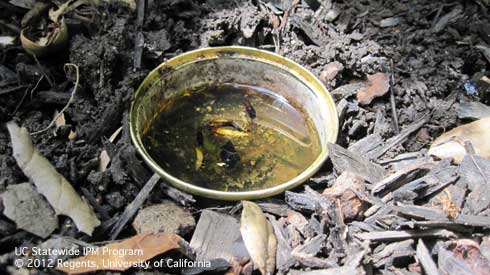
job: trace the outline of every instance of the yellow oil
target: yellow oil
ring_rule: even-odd
[[[302,172],[317,158],[321,151],[318,133],[310,120],[301,109],[294,107],[293,103],[272,91],[259,87],[229,83],[225,84],[215,84],[184,91],[183,95],[171,100],[172,105],[157,116],[144,138],[144,145],[154,160],[170,174],[180,179],[205,188],[223,191],[248,191],[262,189],[274,186],[292,179]]]

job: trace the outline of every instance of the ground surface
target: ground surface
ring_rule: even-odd
[[[457,116],[458,105],[464,101],[480,101],[487,104],[490,97],[475,83],[482,75],[488,74],[489,62],[476,45],[490,43],[487,11],[484,4],[477,1],[324,1],[322,9],[317,9],[317,0],[303,1],[299,4],[286,1],[200,1],[174,0],[170,1],[150,1],[141,31],[145,42],[139,68],[135,68],[135,42],[138,31],[136,13],[116,3],[99,7],[93,23],[84,25],[72,17],[68,22],[72,31],[68,47],[51,58],[40,58],[38,63],[22,49],[17,39],[13,45],[0,48],[0,81],[6,80],[12,72],[18,82],[0,87],[0,193],[9,186],[27,181],[13,158],[8,133],[4,124],[13,119],[33,132],[45,128],[52,120],[55,110],[61,110],[68,100],[73,87],[74,77],[71,73],[68,78],[63,70],[63,63],[74,63],[80,67],[80,83],[74,100],[64,113],[67,129],[58,129],[57,136],[53,136],[53,128],[33,137],[33,142],[48,159],[74,186],[78,192],[87,197],[104,225],[90,238],[79,232],[68,218],[60,218],[56,234],[74,237],[88,242],[108,240],[109,233],[103,227],[109,227],[135,197],[152,174],[138,159],[128,137],[127,117],[131,96],[147,73],[157,65],[180,53],[201,47],[225,45],[243,45],[275,51],[299,63],[319,76],[329,63],[337,61],[345,68],[324,84],[331,90],[349,84],[365,81],[367,75],[382,72],[394,77],[393,91],[399,128],[404,129],[430,112],[430,120],[403,140],[372,161],[382,164],[402,153],[417,152],[428,147],[433,140],[446,130],[463,123]],[[397,134],[389,93],[365,105],[358,104],[355,94],[358,90],[350,85],[345,91],[337,90],[336,101],[344,100],[340,134],[337,143],[345,148],[375,132],[385,140]],[[41,239],[16,228],[13,222],[2,216],[0,224],[0,273],[12,272],[13,247],[23,244],[38,244]],[[0,11],[2,35],[14,35],[25,10],[11,7]],[[332,184],[340,172],[333,172],[332,163],[328,163],[308,184],[320,192]],[[197,203],[189,207],[197,220],[203,207],[225,206],[223,203],[206,201],[198,198]],[[157,204],[168,198],[157,185],[144,205]],[[106,149],[112,161],[105,172],[98,171],[99,154]],[[325,247],[316,255],[341,263],[342,256],[329,258],[331,248]],[[294,8],[280,32],[278,23],[292,4]],[[122,125],[122,136],[112,143],[107,139]],[[134,229],[129,225],[119,237],[134,235]],[[413,259],[395,265],[405,272]],[[383,264],[372,269],[378,272],[391,270]],[[73,141],[67,138],[70,129],[77,134]],[[279,195],[275,203],[284,204],[284,195]],[[304,262],[292,269],[308,268]],[[22,85],[19,89],[7,92],[6,89]],[[54,271],[44,270],[37,274],[50,274]],[[190,239],[192,232],[186,232],[185,238]],[[274,44],[275,38],[280,40],[279,46]],[[413,266],[412,273],[420,270]],[[302,187],[293,192],[302,192]]]

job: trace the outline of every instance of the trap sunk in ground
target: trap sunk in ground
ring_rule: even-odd
[[[239,47],[219,47],[196,50],[173,58],[152,71],[139,88],[134,99],[131,112],[131,128],[132,138],[140,154],[148,165],[165,179],[177,187],[194,194],[217,199],[232,200],[261,198],[274,195],[301,184],[318,170],[327,157],[327,143],[336,141],[338,122],[333,100],[317,78],[296,63],[275,54],[251,48]]]

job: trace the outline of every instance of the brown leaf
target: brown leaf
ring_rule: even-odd
[[[18,165],[27,177],[34,182],[37,189],[48,201],[54,209],[57,215],[67,215],[72,219],[79,230],[89,235],[91,235],[95,227],[100,226],[100,222],[95,214],[89,204],[80,197],[72,186],[54,167],[37,149],[33,144],[29,133],[26,128],[21,128],[14,122],[8,122],[7,127],[12,141],[13,155]]]
[[[488,140],[490,140],[490,117],[486,117],[471,123],[465,124],[455,128],[450,131],[443,134],[433,142],[428,153],[433,156],[443,159],[444,158],[453,158],[455,163],[460,164],[466,153],[465,146],[465,142],[471,142],[476,154],[485,158],[490,158],[490,146],[488,146]]]
[[[272,226],[263,213],[258,205],[249,201],[242,201],[243,209],[241,219],[240,231],[246,247],[253,262],[255,267],[259,269],[262,274],[273,274],[275,269],[275,262],[277,242]]]
[[[57,267],[58,270],[71,274],[77,274],[101,270],[114,270],[123,271],[148,260],[167,251],[180,248],[182,239],[180,236],[174,234],[160,233],[156,234],[152,233],[142,233],[122,241],[114,242],[96,249],[87,255],[66,261],[62,263],[62,267]],[[126,253],[117,253],[115,252],[128,252]],[[107,267],[110,263],[110,268]]]
[[[367,76],[368,79],[366,87],[362,87],[358,90],[357,94],[357,98],[360,104],[369,104],[374,98],[382,96],[388,92],[390,85],[388,76],[384,73],[375,73]]]

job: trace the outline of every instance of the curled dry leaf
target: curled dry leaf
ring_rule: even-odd
[[[34,183],[38,190],[48,201],[54,209],[57,215],[67,215],[72,219],[79,230],[89,235],[91,235],[95,227],[100,226],[100,222],[91,208],[76,192],[69,182],[60,174],[56,170],[53,166],[34,146],[29,133],[26,128],[19,127],[16,123],[12,121],[6,124],[11,138],[13,150],[13,155],[16,160],[18,165],[27,177]]]
[[[173,234],[161,233],[157,234],[151,233],[142,233],[122,241],[114,242],[104,246],[95,248],[92,252],[84,256],[69,260],[62,263],[62,266],[58,266],[58,270],[71,274],[77,274],[101,270],[115,270],[122,271],[138,266],[145,267],[145,262],[158,255],[174,249],[181,248],[183,241],[180,236]]]
[[[39,57],[47,55],[63,48],[67,44],[69,36],[68,33],[68,28],[63,17],[59,22],[52,23],[52,28],[49,32],[45,37],[40,37],[36,42],[27,37],[26,34],[27,28],[22,29],[20,36],[20,40],[23,47],[28,53]]]
[[[277,246],[277,240],[271,224],[267,219],[258,205],[249,201],[242,201],[243,209],[241,217],[240,231],[246,247],[255,266],[260,270],[261,274],[273,274],[275,267],[276,250]]]
[[[486,117],[471,123],[466,124],[455,128],[450,131],[443,134],[433,142],[428,153],[433,156],[443,159],[444,158],[453,158],[455,163],[460,164],[466,153],[465,146],[465,142],[471,142],[476,154],[485,158],[490,158],[490,146],[488,146],[488,142],[490,139],[490,117]]]
[[[366,87],[362,87],[358,90],[357,94],[357,98],[360,103],[365,105],[370,103],[374,98],[382,96],[388,92],[390,85],[388,76],[384,73],[375,73],[367,76],[368,79]]]

